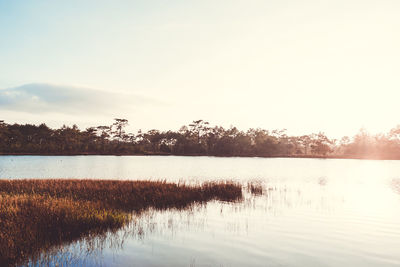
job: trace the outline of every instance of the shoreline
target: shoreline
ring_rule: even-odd
[[[222,157],[231,158],[294,158],[317,159],[345,159],[368,160],[400,160],[400,157],[380,156],[362,156],[340,155],[330,155],[326,156],[318,155],[276,155],[270,156],[248,155],[215,155],[193,154],[181,154],[159,153],[1,153],[0,151],[0,156],[173,156],[196,157],[209,157],[224,158]]]

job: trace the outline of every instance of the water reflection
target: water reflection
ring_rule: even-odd
[[[127,228],[125,234],[121,236],[121,233],[109,232],[93,237],[86,237],[71,244],[67,244],[55,246],[43,253],[33,259],[31,259],[22,266],[97,266],[104,266],[102,262],[103,258],[103,251],[106,249],[112,251],[120,251],[123,247],[124,240],[127,238],[129,232]]]
[[[205,221],[199,220],[198,218],[194,219],[195,214],[204,214],[206,210],[205,203],[197,203],[182,209],[172,209],[165,211],[151,209],[138,213],[133,214],[131,222],[115,232],[109,232],[99,235],[84,238],[71,244],[67,244],[56,246],[24,264],[28,266],[110,266],[105,261],[110,260],[110,255],[117,257],[125,248],[125,243],[129,240],[134,240],[138,242],[144,242],[149,235],[156,236],[154,235],[168,237],[172,240],[178,232],[184,230],[199,231],[204,229]]]
[[[392,179],[390,184],[392,188],[396,193],[400,194],[400,178],[395,178],[397,179]]]

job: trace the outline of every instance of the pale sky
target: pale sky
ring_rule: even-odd
[[[133,130],[142,129],[176,130],[181,126],[197,119],[208,120],[212,125],[235,126],[243,130],[259,127],[268,129],[287,128],[290,134],[304,134],[321,131],[332,137],[355,134],[362,126],[372,133],[387,131],[400,123],[400,0],[291,1],[236,1],[232,0],[170,1],[10,1],[0,0],[0,118],[10,123],[36,123],[45,122],[54,127],[76,123],[82,127],[110,124],[115,116],[128,119]]]

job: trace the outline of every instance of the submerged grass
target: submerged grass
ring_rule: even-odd
[[[30,258],[37,256],[42,252],[54,246],[86,237],[118,229],[129,221],[131,212],[144,210],[151,207],[156,209],[175,208],[184,208],[196,202],[204,202],[214,199],[226,201],[232,201],[242,198],[241,186],[231,182],[211,182],[193,186],[156,181],[127,181],[105,180],[84,180],[70,179],[66,180],[54,179],[31,179],[29,180],[0,180],[0,266],[14,265]]]

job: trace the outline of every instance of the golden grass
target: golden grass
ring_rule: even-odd
[[[230,182],[208,183],[192,186],[162,182],[140,181],[92,180],[59,180],[52,179],[41,180],[34,179],[30,180],[0,180],[0,266],[14,265],[17,263],[39,255],[42,252],[56,245],[77,240],[83,237],[100,234],[110,230],[116,230],[129,221],[131,212],[138,211],[151,207],[156,209],[175,208],[184,208],[196,202],[204,202],[214,199],[228,201],[236,200],[242,197],[241,186]]]

